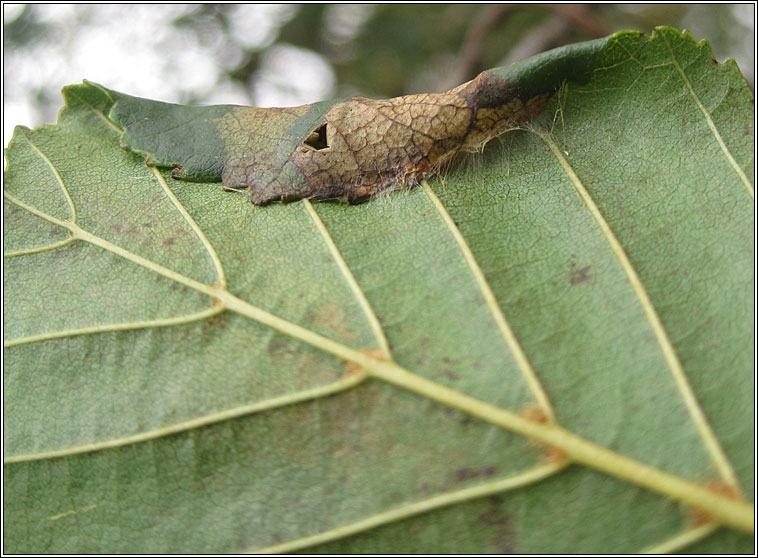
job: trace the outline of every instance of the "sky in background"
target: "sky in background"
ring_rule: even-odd
[[[314,51],[287,44],[274,44],[281,26],[293,17],[299,8],[297,4],[271,5],[230,5],[229,27],[223,30],[213,18],[202,20],[202,5],[182,4],[144,5],[90,5],[44,4],[31,7],[38,33],[35,39],[6,44],[3,52],[4,94],[3,142],[6,146],[17,123],[32,127],[55,121],[62,102],[60,91],[63,86],[87,79],[133,95],[179,103],[236,104],[263,106],[293,106],[345,94],[336,84],[334,71],[327,57]],[[323,34],[336,50],[348,50],[350,41],[375,9],[370,5],[335,4],[330,6],[323,21]],[[754,60],[754,4],[742,4],[731,7],[738,27],[734,31],[738,47],[729,53],[719,52],[717,41],[712,41],[718,58],[735,57],[752,84]],[[257,70],[248,84],[229,79],[229,72],[239,66],[244,52],[257,49],[263,53]],[[713,36],[708,19],[695,8],[685,26],[698,38]],[[9,29],[25,9],[23,4],[3,4],[4,27]],[[182,18],[197,18],[192,26],[171,24]],[[633,3],[622,7],[630,12],[638,8]]]
[[[224,33],[211,22],[200,36],[194,28],[171,25],[172,20],[192,14],[199,7],[191,5],[80,5],[51,4],[33,6],[40,23],[53,31],[44,40],[17,50],[4,48],[4,145],[8,142],[16,124],[32,126],[53,122],[62,103],[59,92],[63,86],[87,79],[133,95],[180,103],[201,99],[203,104],[239,104],[263,106],[284,106],[308,103],[330,97],[334,88],[334,75],[329,63],[319,53],[289,45],[277,45],[267,50],[253,84],[248,88],[227,78],[227,72],[239,65],[243,48],[264,49],[272,44],[280,26],[295,14],[296,5],[241,5],[232,7],[231,27]],[[24,5],[3,4],[4,25],[21,15]],[[39,97],[51,98],[50,108],[40,108]]]

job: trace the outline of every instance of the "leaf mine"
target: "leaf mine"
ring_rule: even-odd
[[[608,43],[608,38],[584,43],[572,49],[550,51],[508,67],[484,71],[474,79],[443,93],[410,95],[381,100],[358,97],[284,108],[257,108],[226,105],[190,107],[137,98],[100,87],[114,102],[106,116],[123,130],[121,146],[144,156],[149,165],[173,168],[173,178],[201,182],[221,182],[226,191],[247,191],[252,202],[258,205],[304,199],[360,203],[384,192],[415,186],[459,153],[477,151],[490,139],[537,116],[553,94],[566,81],[581,82],[589,78],[596,54]]]
[[[444,93],[410,95],[387,100],[374,100],[358,97],[333,106],[325,116],[325,123],[312,133],[307,140],[294,151],[292,161],[302,173],[306,184],[305,197],[316,200],[337,199],[351,203],[361,202],[383,191],[397,187],[416,185],[460,151],[475,151],[494,136],[533,117],[541,111],[550,96],[545,93],[524,99],[507,81],[484,71],[475,79]],[[277,199],[288,199],[292,194],[288,184],[276,180],[266,184],[253,183],[248,186],[253,203],[264,203]]]
[[[287,202],[300,199],[335,200],[351,203],[360,203],[384,191],[414,186],[433,173],[460,151],[475,151],[493,137],[532,118],[542,110],[550,96],[547,92],[529,96],[493,73],[483,72],[476,78],[445,93],[412,95],[383,100],[358,97],[334,104],[318,115],[315,105],[267,109],[236,107],[218,121],[217,129],[227,148],[221,179],[226,190],[247,189],[252,202],[261,206],[273,201]],[[185,178],[182,168],[175,178]]]

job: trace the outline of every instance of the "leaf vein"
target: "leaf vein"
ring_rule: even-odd
[[[726,145],[721,135],[712,119],[710,114],[699,98],[692,85],[678,61],[668,39],[665,34],[661,34],[670,53],[674,65],[681,77],[688,90],[690,95],[703,115],[706,122],[721,150],[732,168],[742,182],[750,196],[754,199],[754,189],[748,178],[740,166],[739,166]]]
[[[334,240],[310,201],[305,198],[302,202],[327,246],[331,254],[367,318],[374,335],[381,350],[387,360],[392,360],[392,355],[388,340],[381,324],[369,301],[354,276],[335,243]]]
[[[214,316],[225,310],[220,305],[195,313],[167,318],[108,324],[50,332],[17,338],[4,341],[4,348],[25,344],[69,337],[117,331],[144,329],[155,327],[166,327],[187,324]]]
[[[82,229],[76,224],[53,217],[21,201],[5,190],[4,195],[12,202],[36,215],[70,230],[74,236],[98,246],[126,259],[214,298],[220,305],[317,348],[359,365],[360,369],[343,380],[350,387],[367,376],[383,380],[516,433],[533,438],[564,450],[569,458],[590,467],[708,511],[716,519],[747,532],[753,533],[753,506],[742,500],[733,500],[705,489],[694,483],[656,469],[597,445],[551,423],[533,422],[517,414],[436,383],[411,372],[390,361],[379,360],[259,308],[235,296],[222,288],[202,283],[155,263]],[[11,462],[57,456],[36,454],[32,456],[16,456],[9,458]],[[91,451],[102,446],[86,446],[78,451]],[[292,400],[293,394],[282,396]]]
[[[739,490],[739,483],[732,467],[718,440],[713,432],[690,384],[674,348],[641,280],[623,248],[592,198],[550,134],[544,131],[535,130],[552,152],[592,215],[601,230],[624,271],[657,340],[679,392],[712,460],[724,480]]]
[[[94,114],[100,118],[111,128],[120,134],[124,131],[109,119],[105,115],[102,111],[96,108],[84,98],[78,95],[76,95],[75,90],[69,90],[68,94],[77,97],[78,100],[89,108]],[[110,99],[113,100],[109,92],[101,87],[97,84],[84,81],[89,85],[95,87]]]
[[[68,237],[60,241],[46,245],[12,251],[4,252],[3,256],[6,258],[16,257],[54,250],[66,245],[75,240],[73,236],[69,235]]]
[[[660,543],[641,552],[641,553],[658,555],[667,554],[672,554],[709,536],[721,527],[717,524],[712,522],[692,529],[689,529],[678,535]]]
[[[554,411],[540,382],[523,349],[517,339],[505,315],[503,310],[489,284],[470,247],[439,198],[427,182],[423,180],[422,185],[428,197],[432,201],[440,216],[456,242],[471,272],[500,331],[532,393],[537,403],[551,421],[555,421]]]
[[[179,212],[195,233],[202,243],[212,261],[214,267],[218,278],[218,285],[224,288],[228,285],[222,263],[217,252],[209,240],[186,209],[173,192],[168,185],[161,172],[155,167],[151,167],[153,172],[162,188]]]
[[[4,458],[4,464],[34,461],[100,451],[153,440],[240,417],[331,395],[352,388],[366,379],[367,374],[359,372],[347,375],[333,382],[305,390],[289,393],[285,395],[264,400],[200,417],[127,436],[62,449],[36,453],[11,456]]]
[[[70,221],[75,222],[77,218],[75,206],[66,186],[58,171],[47,156],[34,144],[22,128],[21,134],[27,142],[35,151],[39,156],[43,160],[53,173],[58,183],[70,209],[71,214]]]
[[[194,220],[189,214],[168,185],[159,169],[154,166],[146,165],[151,169],[165,193],[198,237],[211,258],[214,267],[218,277],[218,284],[223,287],[226,287],[226,279],[224,269],[217,252],[213,246]],[[84,99],[78,97],[81,102],[86,105],[118,134],[122,134],[125,131],[114,123],[99,110],[94,107]],[[109,96],[108,92],[101,89]]]
[[[443,494],[397,507],[330,530],[264,548],[249,551],[249,553],[287,553],[309,547],[330,542],[397,521],[432,511],[444,507],[505,491],[515,490],[552,476],[566,467],[566,463],[559,464],[544,464],[522,473],[471,487]]]

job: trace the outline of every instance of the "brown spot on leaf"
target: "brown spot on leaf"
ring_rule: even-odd
[[[543,446],[543,451],[541,455],[541,462],[549,464],[555,464],[560,463],[567,459],[566,452],[561,448],[545,444]]]
[[[461,421],[460,420],[460,424],[464,427],[466,427],[475,422],[475,419],[469,415],[465,415]]]
[[[309,312],[307,317],[308,321],[337,335],[337,338],[348,344],[354,344],[356,332],[349,326],[350,322],[345,313],[345,308],[336,301],[319,301]]]
[[[366,349],[361,351],[362,353],[371,358],[378,361],[382,361],[386,360],[384,353],[381,349]],[[357,374],[363,372],[363,367],[358,363],[353,361],[348,361],[348,374]]]
[[[512,554],[516,552],[515,547],[515,537],[510,517],[506,512],[502,505],[505,501],[500,495],[494,495],[487,500],[488,507],[482,513],[477,516],[473,523],[473,527],[486,527],[488,532],[492,533],[492,550],[499,554]]]
[[[268,343],[267,349],[269,353],[270,354],[275,354],[282,350],[283,346],[282,343],[273,340]]]
[[[489,509],[476,517],[475,524],[481,525],[485,525],[489,526],[498,525],[501,523],[501,519],[495,510]]]
[[[215,327],[221,330],[225,330],[226,328],[225,319],[222,314],[218,314],[209,317],[204,320],[207,325]]]
[[[576,270],[576,264],[572,263],[571,265],[572,269],[570,271],[569,276],[569,280],[572,285],[575,285],[584,282],[589,281],[590,277],[589,273],[590,265],[584,267]]]
[[[537,405],[529,405],[520,411],[519,415],[526,419],[537,423],[544,424],[548,422],[549,420],[547,413],[545,412],[543,408]]]
[[[731,485],[721,480],[711,480],[706,486],[707,489],[712,492],[726,497],[732,499],[738,499],[739,495],[735,488]],[[699,527],[710,523],[714,520],[711,514],[704,510],[693,507],[689,509],[690,521],[693,527]]]
[[[443,370],[443,374],[449,379],[453,381],[455,381],[460,380],[460,376],[457,374],[449,370]]]
[[[565,451],[562,448],[543,443],[531,438],[528,443],[540,451],[540,460],[544,463],[559,463],[563,461],[567,458]],[[546,424],[550,422],[550,418],[543,408],[537,405],[529,405],[520,411],[519,415],[528,420],[541,424]]]

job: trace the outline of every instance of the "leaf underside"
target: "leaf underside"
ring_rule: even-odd
[[[318,553],[631,553],[648,549],[727,553],[752,551],[752,537],[708,522],[709,514],[682,504],[677,495],[647,491],[622,472],[564,462],[560,445],[549,447],[500,424],[488,405],[560,427],[606,449],[737,501],[753,494],[753,97],[734,62],[715,63],[709,45],[663,27],[649,37],[627,32],[610,36],[585,59],[580,48],[552,52],[555,60],[584,61],[585,84],[570,83],[552,98],[538,119],[507,134],[429,184],[359,205],[295,203],[258,208],[212,184],[229,160],[223,138],[199,147],[220,165],[199,161],[194,181],[173,179],[170,166],[194,163],[142,149],[122,150],[124,123],[113,116],[114,93],[92,84],[68,87],[58,124],[35,130],[18,128],[6,153],[4,216],[4,448],[4,551],[15,553],[218,553],[257,550]],[[319,145],[320,116],[303,126],[297,141]],[[220,107],[193,108],[199,128],[222,115]],[[424,382],[384,381],[398,370]],[[213,141],[196,130],[187,137]],[[476,413],[460,410],[473,399]]]

